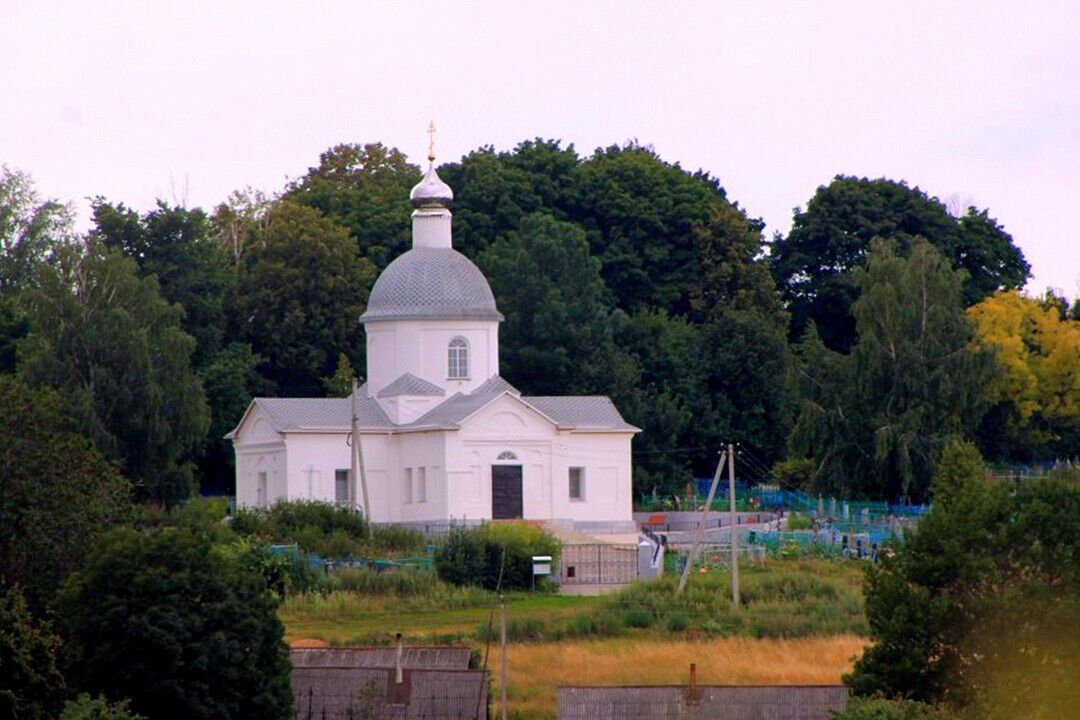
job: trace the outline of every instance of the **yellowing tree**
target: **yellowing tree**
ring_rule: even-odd
[[[1001,458],[1027,460],[1075,454],[1080,450],[1080,322],[1062,318],[1058,311],[1014,291],[1000,292],[969,308],[968,314],[976,324],[979,341],[985,346],[994,349],[1001,372],[992,389],[998,406],[985,417],[981,435],[986,451]]]

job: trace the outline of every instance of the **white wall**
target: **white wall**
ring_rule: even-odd
[[[266,414],[256,405],[251,409],[233,442],[236,450],[235,467],[236,478],[235,485],[236,502],[240,506],[256,506],[260,504],[272,504],[275,500],[287,496],[286,479],[286,450],[283,436],[274,431]],[[258,475],[264,471],[267,479],[267,498],[259,498],[258,487]]]
[[[365,324],[367,343],[367,366],[369,393],[372,397],[407,371],[445,389],[448,396],[460,391],[467,393],[499,372],[498,357],[498,321],[433,321],[401,320]],[[464,380],[452,380],[448,378],[448,348],[450,340],[458,335],[465,338],[469,345],[469,378]]]
[[[403,433],[394,437],[395,449],[394,471],[388,475],[388,497],[397,508],[397,519],[404,522],[443,520],[447,518],[447,496],[445,475],[444,432]],[[421,468],[425,479],[426,493],[422,502],[418,491]],[[408,494],[405,488],[407,469],[411,471],[411,501],[407,502]]]
[[[504,396],[470,418],[461,430],[447,435],[447,481],[450,495],[448,508],[450,516],[457,518],[490,518],[492,509],[491,488],[491,466],[504,462],[497,459],[501,452],[513,452],[518,458],[504,463],[521,465],[523,470],[523,514],[525,519],[563,519],[581,521],[629,521],[632,517],[631,466],[631,433],[575,433],[557,430],[549,421],[512,396]],[[584,467],[584,498],[580,501],[570,501],[568,472],[571,466]]]

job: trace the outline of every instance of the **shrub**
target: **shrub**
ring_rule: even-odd
[[[127,701],[110,704],[104,697],[92,698],[86,694],[82,694],[76,699],[66,703],[60,716],[59,720],[143,720],[143,716],[130,712]]]
[[[240,508],[233,517],[233,529],[239,534],[256,538],[265,543],[297,544],[305,551],[331,558],[356,557],[369,557],[374,554],[422,552],[426,540],[420,532],[403,526],[374,526],[370,528],[361,514],[348,508],[320,501],[282,501],[268,509]]]
[[[810,530],[813,524],[811,518],[800,513],[791,513],[787,519],[787,530]]]
[[[435,555],[435,566],[440,579],[459,585],[476,585],[489,589],[529,589],[532,585],[532,555],[558,556],[560,545],[554,537],[539,527],[521,523],[500,523],[471,528],[452,527],[448,536],[437,549]]]
[[[622,617],[623,623],[626,627],[643,629],[652,626],[653,616],[647,611],[639,609],[632,609],[623,613]]]
[[[666,629],[671,632],[681,632],[687,630],[690,625],[689,619],[685,614],[676,612],[670,615],[667,619],[665,625]]]

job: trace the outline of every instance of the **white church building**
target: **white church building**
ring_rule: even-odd
[[[550,522],[589,532],[632,530],[631,441],[639,429],[626,422],[608,396],[524,396],[499,375],[499,325],[503,321],[486,278],[470,260],[452,248],[451,189],[438,177],[433,164],[411,194],[413,247],[388,265],[374,284],[365,313],[359,318],[365,329],[368,379],[351,398],[255,398],[229,436],[235,448],[236,499],[239,506],[267,506],[282,500],[319,500],[360,507],[373,522],[417,525],[517,518]],[[359,453],[352,455],[352,426],[355,407]]]

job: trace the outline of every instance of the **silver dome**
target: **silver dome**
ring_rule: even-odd
[[[410,195],[410,201],[414,208],[437,207],[447,207],[453,200],[453,191],[438,175],[432,163],[421,182],[412,188]]]
[[[411,249],[391,262],[376,281],[370,295],[366,311],[360,318],[361,322],[413,319],[434,320],[502,320],[503,316],[498,312],[490,286],[480,270],[466,257],[452,248],[435,248],[421,247]]]

